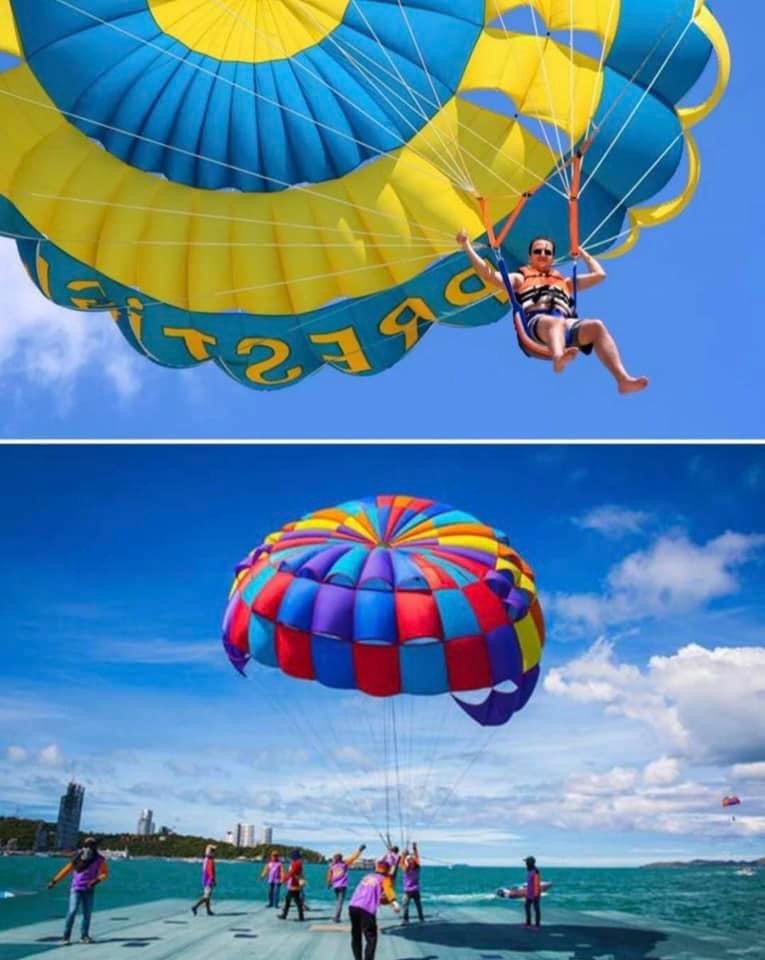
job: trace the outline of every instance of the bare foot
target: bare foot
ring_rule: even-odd
[[[644,377],[631,377],[619,382],[618,387],[618,392],[622,394],[626,394],[638,392],[646,388],[649,382],[648,378],[643,376]]]
[[[576,347],[570,347],[565,349],[559,358],[554,359],[553,364],[553,368],[556,373],[561,373],[570,362],[576,357],[578,350]]]

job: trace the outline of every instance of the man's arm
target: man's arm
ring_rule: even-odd
[[[73,862],[69,862],[57,872],[48,884],[48,889],[50,889],[73,870]]]
[[[483,259],[474,249],[466,231],[462,229],[457,235],[457,241],[462,247],[475,271],[485,282],[493,284],[504,290],[504,283],[501,274]],[[522,279],[521,275],[513,273],[509,275],[514,290]]]
[[[588,289],[602,282],[606,277],[606,273],[602,266],[596,259],[586,252],[583,248],[579,248],[578,254],[584,261],[591,272],[582,275],[577,278],[577,285],[579,289]]]

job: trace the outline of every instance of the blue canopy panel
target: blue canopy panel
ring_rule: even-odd
[[[160,29],[147,0],[89,0],[86,14],[51,0],[34,3],[12,0],[20,38],[29,64],[50,97],[76,127],[130,165],[194,187],[259,192],[277,191],[296,184],[339,178],[380,153],[398,149],[427,124],[454,93],[483,26],[484,0],[417,0],[353,0],[341,23],[318,43],[291,57],[255,63],[224,61],[193,50]]]

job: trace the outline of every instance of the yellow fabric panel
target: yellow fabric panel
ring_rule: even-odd
[[[17,57],[22,57],[22,52],[16,30],[15,25],[15,21],[10,0],[0,0],[0,51],[10,54]]]
[[[678,115],[684,127],[688,129],[705,118],[717,105],[727,87],[730,77],[731,63],[730,50],[725,35],[716,19],[706,7],[702,7],[695,19],[696,24],[704,33],[712,45],[718,62],[718,73],[712,93],[703,103],[693,107],[683,107],[678,110]]]
[[[196,52],[224,61],[256,63],[288,58],[319,42],[342,22],[350,0],[227,0],[223,3],[203,3],[198,0],[148,0],[148,6],[160,29]]]
[[[575,139],[584,133],[588,120],[597,107],[602,90],[602,79],[597,62],[574,50],[573,59],[569,48],[548,37],[537,37],[497,30],[488,30],[480,38],[475,52],[461,80],[460,90],[496,88],[508,95],[521,113],[553,123]]]
[[[265,195],[196,190],[129,167],[93,143],[60,115],[24,64],[0,76],[0,123],[6,132],[6,147],[0,154],[0,189],[40,231],[66,252],[154,299],[191,310],[217,312],[239,309],[255,313],[289,314],[315,308],[339,296],[362,296],[414,277],[436,258],[454,251],[454,233],[464,223],[474,236],[484,231],[473,196],[455,187],[447,175],[418,156],[420,150],[433,154],[433,130],[423,130],[406,148],[367,165],[337,181]],[[446,140],[456,134],[475,187],[485,193],[501,191],[504,197],[492,207],[498,218],[515,206],[515,195],[546,176],[554,164],[551,152],[518,124],[453,97],[433,120]],[[321,242],[341,244],[345,237],[351,244],[322,251]]]
[[[529,17],[529,29],[533,34],[533,27],[529,5],[535,9],[549,30],[558,31],[571,29],[595,33],[605,45],[607,56],[615,36],[619,21],[621,4],[620,0],[485,0],[485,20],[487,24],[496,21],[502,14],[517,8],[525,8]]]
[[[539,634],[531,616],[527,615],[514,624],[523,656],[523,670],[527,671],[537,665],[540,661],[542,648]]]

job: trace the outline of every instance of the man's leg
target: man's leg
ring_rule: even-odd
[[[336,902],[334,917],[334,922],[340,922],[342,913],[342,909],[346,893],[346,888],[339,888],[335,890]]]
[[[421,893],[418,889],[418,891],[414,892],[413,897],[417,910],[418,914],[418,918],[420,922],[424,922],[424,916],[421,901]]]
[[[637,392],[645,388],[648,384],[648,379],[644,377],[632,377],[626,370],[622,362],[616,343],[605,325],[599,320],[581,320],[577,327],[577,342],[581,345],[586,346],[592,344],[596,354],[601,362],[616,380],[619,392],[623,394]]]
[[[536,897],[533,902],[534,906],[535,920],[535,924],[537,927],[540,926],[541,921],[540,904],[540,898]]]
[[[77,891],[71,890],[70,892],[68,910],[66,918],[63,939],[69,941],[72,929],[76,914],[80,901],[80,895]]]
[[[354,960],[362,960],[362,912],[360,908],[352,906],[348,908],[351,921],[351,943]]]
[[[402,917],[403,923],[408,923],[409,919],[409,912],[410,892],[404,892],[403,899],[403,912]]]
[[[295,894],[296,903],[298,911],[298,917],[300,921],[304,921],[304,898],[302,890],[300,890]]]
[[[364,955],[364,960],[374,960],[377,943],[377,927],[375,915],[364,911],[362,922],[364,937],[366,941],[366,945]]]
[[[565,318],[545,315],[537,319],[535,329],[538,336],[550,349],[552,356],[553,367],[556,373],[560,373],[575,358],[578,351],[575,347],[565,347],[566,327]]]
[[[529,927],[531,926],[531,905],[532,901],[527,898],[524,901],[525,914],[526,920],[526,926]]]
[[[93,905],[95,890],[92,888],[81,893],[82,918],[80,935],[82,939],[89,938],[90,927]]]
[[[281,883],[276,883],[275,902],[275,907],[278,908],[279,906],[280,899]]]

